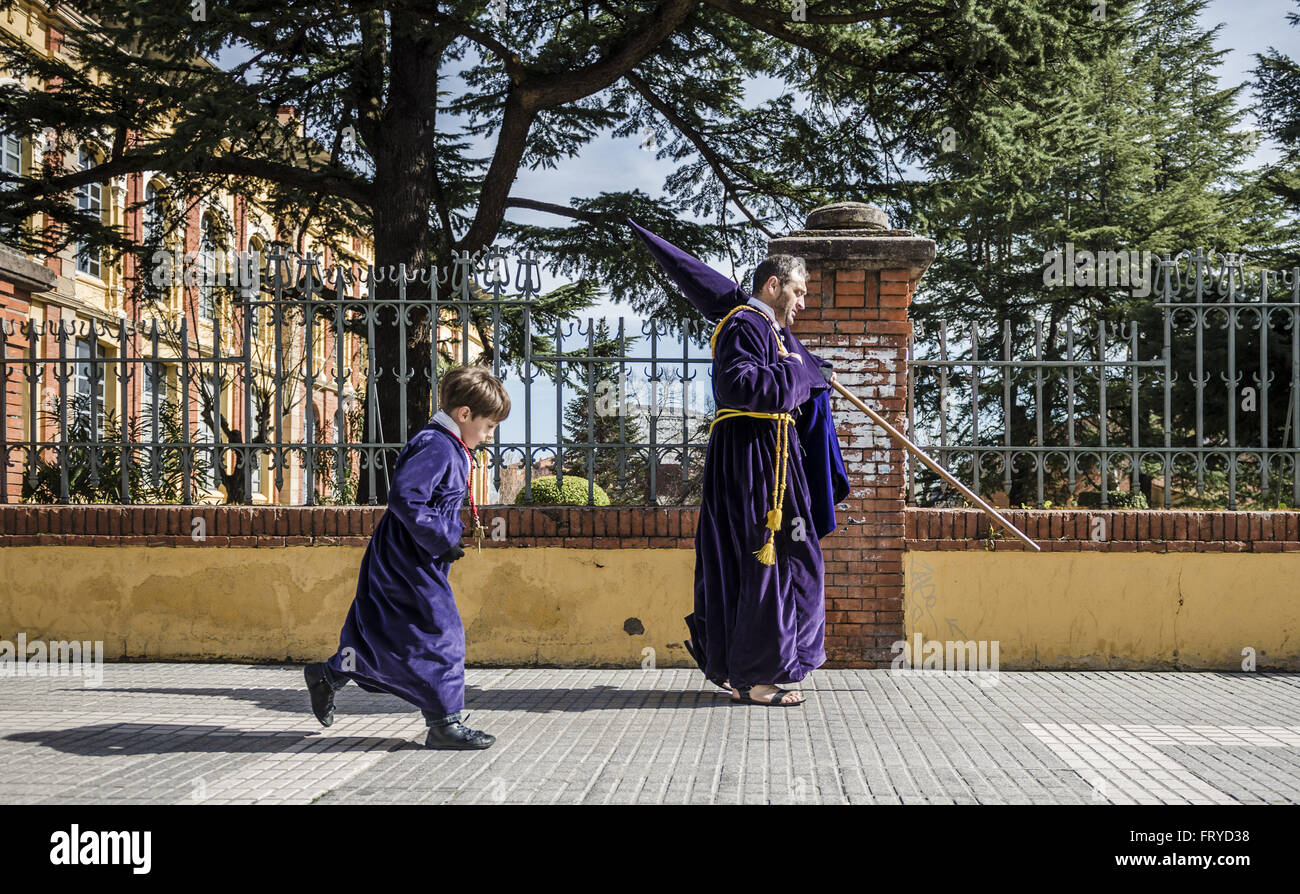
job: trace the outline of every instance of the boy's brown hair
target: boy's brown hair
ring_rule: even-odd
[[[461,406],[468,406],[473,417],[489,417],[498,422],[506,418],[510,411],[510,400],[503,383],[484,366],[470,365],[454,367],[442,377],[439,387],[439,409],[448,413]]]

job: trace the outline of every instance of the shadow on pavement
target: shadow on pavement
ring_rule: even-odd
[[[535,713],[558,711],[574,712],[605,709],[637,709],[660,706],[667,708],[709,708],[727,705],[729,695],[722,690],[707,684],[699,690],[626,689],[607,685],[572,688],[511,688],[466,686],[465,706],[488,710],[525,711]],[[304,715],[305,722],[317,723],[311,713],[306,685],[301,689],[229,687],[97,687],[77,692],[93,692],[190,696],[245,701],[264,710]],[[402,714],[418,711],[413,705],[395,696],[365,691],[350,683],[335,694],[336,723],[347,715]],[[177,709],[169,704],[169,713]]]
[[[207,752],[236,753],[283,753],[304,742],[307,746],[295,749],[303,754],[371,750],[385,746],[402,746],[413,740],[395,737],[365,737],[323,736],[318,732],[278,731],[267,733],[240,730],[218,725],[186,724],[112,723],[90,725],[68,729],[27,731],[3,735],[5,741],[33,743],[71,754],[94,756],[157,754]]]

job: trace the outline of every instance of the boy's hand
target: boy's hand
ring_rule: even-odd
[[[452,562],[458,559],[464,557],[465,553],[460,545],[455,545],[450,549],[435,560],[439,562],[445,561]]]

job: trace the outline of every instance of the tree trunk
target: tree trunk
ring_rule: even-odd
[[[412,36],[428,30],[411,26],[407,19],[414,14],[397,10],[392,15],[390,91],[373,151],[375,165],[373,210],[376,272],[385,278],[376,285],[376,299],[395,300],[399,294],[396,280],[400,265],[405,264],[408,274],[429,264],[428,240],[429,236],[428,216],[432,195],[434,128],[433,111],[439,56],[433,41]],[[405,387],[406,427],[401,426],[403,392],[399,382],[401,334],[394,307],[379,307],[375,322],[374,365],[370,384],[375,390],[374,400],[366,400],[365,438],[400,445],[427,423],[431,414],[432,385],[429,379],[433,336],[426,311],[412,312],[406,332],[406,373],[413,376]],[[395,457],[375,455],[375,491],[371,494],[369,469],[362,468],[357,501],[385,503]],[[408,281],[408,297],[427,296],[428,284]],[[378,419],[370,418],[377,405]]]

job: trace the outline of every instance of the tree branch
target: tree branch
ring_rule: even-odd
[[[725,169],[725,162],[689,124],[673,109],[657,97],[653,92],[649,84],[634,72],[629,71],[624,77],[650,105],[662,114],[680,132],[694,145],[722,183],[725,189],[741,212],[770,239],[777,238],[763,223],[754,216],[739,198],[740,191]]]
[[[597,224],[619,223],[624,219],[621,215],[605,215],[595,212],[583,211],[552,203],[520,197],[511,196],[506,199],[505,206],[544,212]]]
[[[672,34],[698,5],[701,0],[665,0],[655,10],[646,26],[618,39],[600,60],[576,70],[543,74],[526,72],[518,86],[525,109],[537,110],[555,107],[593,94],[611,85],[631,70]]]
[[[370,184],[358,179],[263,159],[229,155],[210,156],[191,159],[186,163],[176,164],[167,153],[126,153],[101,165],[49,178],[30,178],[20,181],[22,190],[34,196],[44,196],[63,193],[87,184],[104,181],[111,177],[154,170],[165,170],[176,173],[211,174],[249,177],[312,190],[331,189],[340,197],[348,198],[360,204],[369,205],[372,200]]]
[[[466,234],[457,243],[458,249],[472,253],[490,242],[500,225],[510,185],[514,180],[527,145],[527,137],[538,112],[589,96],[611,85],[628,72],[673,32],[697,6],[700,0],[664,0],[653,13],[647,26],[621,39],[597,62],[574,71],[539,74],[524,73],[519,84],[512,85],[505,98],[502,122],[493,158],[483,182],[474,219]]]
[[[898,10],[887,6],[865,12],[837,14],[822,14],[814,11],[828,4],[820,3],[807,9],[805,18],[798,20],[797,24],[851,24],[895,18],[899,15]],[[763,20],[775,25],[793,21],[790,13],[784,10],[774,11],[755,6],[749,6],[733,0],[727,0],[727,5],[743,11],[754,18]],[[928,9],[937,14],[944,11],[937,7],[920,3],[908,3],[906,6],[908,14],[915,15],[920,9]],[[722,4],[707,0],[705,1],[718,8],[724,8]],[[727,11],[736,14],[733,9],[724,9]]]
[[[901,54],[894,54],[875,61],[828,47],[820,35],[792,29],[787,23],[791,20],[783,16],[776,17],[770,11],[744,4],[736,0],[702,0],[707,4],[731,15],[767,34],[831,60],[841,62],[851,67],[869,72],[914,73],[943,70],[940,66],[929,66],[916,63],[905,63],[895,60],[907,58]]]

